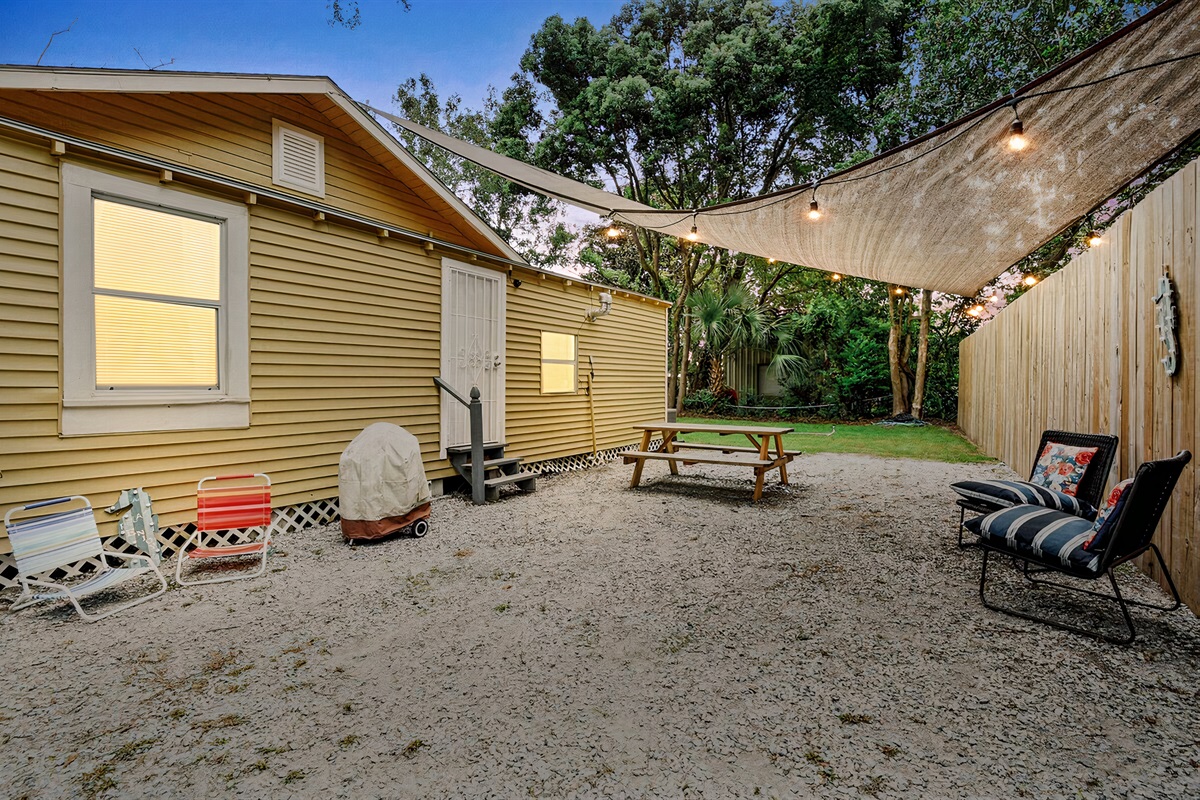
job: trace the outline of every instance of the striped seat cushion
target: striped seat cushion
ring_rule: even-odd
[[[1035,505],[1064,512],[1090,520],[1094,519],[1097,513],[1095,508],[1088,503],[1074,496],[1030,482],[1006,480],[992,481],[963,481],[952,484],[951,488],[963,498],[980,501],[1001,508],[1024,504]]]
[[[100,555],[102,551],[101,542],[91,506],[53,513],[21,520],[12,520],[7,523],[7,531],[20,574],[27,576],[35,575]]]
[[[1049,563],[1053,562],[1067,568],[1095,573],[1099,568],[1099,555],[1083,548],[1093,534],[1092,523],[1085,519],[1061,511],[1028,505],[1019,505],[966,521],[965,526],[980,537],[982,542],[999,547]]]

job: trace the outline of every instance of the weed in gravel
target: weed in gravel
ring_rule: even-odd
[[[414,590],[421,589],[426,589],[430,588],[430,584],[427,578],[425,578],[423,574],[418,574],[416,575],[410,575],[406,577],[406,583],[409,588]]]
[[[902,752],[901,748],[893,745],[889,745],[885,744],[880,746],[881,752],[888,758],[893,758]]]
[[[870,715],[846,712],[839,715],[838,720],[844,724],[869,724],[874,722],[874,717]]]
[[[273,755],[286,753],[291,751],[292,748],[288,746],[279,747],[275,746],[257,747],[256,752],[262,755]]]
[[[820,766],[828,766],[828,763],[820,752],[814,749],[809,749],[803,756],[808,763]]]
[[[494,581],[510,581],[519,577],[519,574],[514,572],[508,572],[498,569],[493,572],[491,579]]]
[[[139,753],[148,749],[158,742],[158,738],[147,738],[123,745],[113,752],[111,759],[112,763],[130,760]]]
[[[421,748],[429,746],[420,739],[415,739],[410,742],[402,749],[400,754],[406,758],[411,759],[415,757]]]
[[[206,673],[217,673],[222,671],[230,665],[235,664],[240,654],[235,650],[223,651],[214,651],[209,654],[203,667],[202,671]]]
[[[307,663],[307,659],[301,658],[295,661],[293,665],[293,669],[298,669],[302,667]]]
[[[225,673],[230,677],[236,677],[254,668],[254,664],[244,664],[246,665],[241,665],[230,670]]]
[[[687,633],[678,633],[672,634],[664,638],[662,644],[662,652],[669,654],[676,654],[682,651],[695,642],[695,637],[689,632]]]
[[[301,770],[290,770],[283,780],[283,784],[290,784],[304,779],[307,775]]]
[[[345,702],[342,708],[342,713],[347,714],[353,713],[354,707],[352,702]]]
[[[112,776],[113,766],[107,763],[98,766],[94,769],[81,775],[81,795],[86,800],[97,800],[117,787],[117,782]]]
[[[876,796],[886,788],[887,781],[885,777],[876,775],[869,778],[863,785],[859,787],[860,792],[867,795]]]
[[[346,749],[353,746],[360,741],[360,736],[353,734],[349,734],[341,739],[338,743],[341,748]]]
[[[465,558],[470,556],[474,554],[475,550],[468,548],[464,548],[458,550],[454,553],[455,557],[461,558]]]
[[[167,716],[173,720],[180,720],[188,715],[189,712],[183,708],[176,708],[169,712]]]
[[[495,606],[494,611],[498,613],[502,613],[507,611],[511,606],[507,603],[503,603]]]
[[[236,714],[227,714],[218,718],[210,720],[200,720],[193,724],[193,728],[200,730],[202,734],[217,729],[224,729],[239,726],[247,723],[250,721],[247,717]]]
[[[269,768],[266,759],[261,759],[248,766],[248,771],[253,771],[262,772]]]

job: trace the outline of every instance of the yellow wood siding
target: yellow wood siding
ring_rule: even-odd
[[[1121,445],[1110,483],[1131,476],[1142,461],[1168,456],[1183,448],[1197,454],[1195,435],[1200,425],[1200,385],[1196,371],[1200,363],[1200,282],[1197,278],[1198,162],[1192,162],[1104,232],[1104,242],[1083,254],[999,314],[961,344],[959,424],[975,443],[1019,472],[1028,471],[1041,430],[1057,429],[1118,434]],[[1200,473],[1194,461],[1184,472],[1156,537],[1184,601],[1200,611],[1200,561],[1197,557],[1200,485]],[[1153,296],[1165,265],[1175,286],[1180,360],[1178,375],[1169,378],[1158,361],[1165,353],[1156,331]],[[1143,560],[1143,569],[1162,581],[1152,558]]]
[[[69,437],[59,437],[59,166],[44,143],[0,136],[0,332],[0,508],[58,495],[84,494],[99,508],[111,503],[120,489],[141,485],[151,493],[164,526],[194,520],[194,486],[199,477],[220,472],[256,470],[271,474],[277,506],[337,496],[337,461],[346,444],[365,426],[380,419],[402,425],[418,437],[429,478],[453,475],[448,463],[439,459],[439,398],[431,379],[440,370],[441,268],[443,253],[265,205],[250,206],[251,425],[244,430],[207,430]],[[594,290],[552,278],[540,280],[530,274],[518,290],[508,284],[507,365],[507,438],[511,451],[532,460],[578,454],[592,449],[586,396],[541,396],[539,334],[544,329],[580,334],[580,355],[593,354],[597,365],[597,432],[602,450],[634,441],[630,423],[663,415],[664,306],[617,296],[612,314],[585,325],[584,310],[599,303]],[[115,173],[150,182],[153,178],[109,164]]]
[[[611,313],[592,322],[585,322],[585,310],[599,306],[599,291],[577,283],[570,286],[554,279],[540,280],[530,277],[514,290],[510,282],[507,294],[506,369],[506,413],[505,436],[509,451],[532,461],[591,452],[589,400],[583,390],[587,383],[588,355],[592,355],[596,373],[594,389],[598,449],[603,450],[634,443],[641,434],[630,427],[633,423],[662,419],[665,412],[666,345],[665,340],[665,306],[615,294]],[[541,331],[578,335],[579,389],[576,395],[541,394]]]
[[[295,95],[233,95],[202,93],[169,95],[63,92],[0,91],[0,114],[58,132],[267,187],[272,187],[272,118],[325,137],[326,193],[323,203],[422,233],[431,232],[446,241],[494,253],[495,247],[460,219],[455,220],[445,203],[356,125],[346,125],[352,136],[315,108],[320,105],[338,120],[346,116],[326,99]]]

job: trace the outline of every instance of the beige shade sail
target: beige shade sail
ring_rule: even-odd
[[[655,209],[457,140],[376,109],[369,109],[407,130],[531,190],[638,227],[683,237],[695,226],[701,243],[834,272],[972,297],[983,286],[1097,206],[1200,130],[1200,0],[1169,0],[1125,28],[1007,97],[899,148],[820,181],[815,190],[821,218],[808,218],[815,188],[802,185],[757,198],[699,209]],[[1022,122],[1028,146],[1018,152],[1009,148],[1010,126],[1017,114]]]

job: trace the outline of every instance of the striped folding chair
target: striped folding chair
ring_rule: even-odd
[[[11,509],[5,515],[4,522],[16,562],[22,592],[9,611],[16,611],[42,601],[67,599],[86,622],[93,622],[144,602],[165,592],[168,584],[161,572],[148,556],[115,552],[105,549],[100,538],[92,508],[88,500],[81,496],[71,496],[37,502]],[[87,614],[79,601],[83,598],[114,587],[133,578],[153,573],[161,584],[158,590],[98,614]],[[68,584],[49,579],[55,569],[71,566],[91,559],[98,561],[96,574]],[[83,505],[68,509],[41,510],[77,502]],[[115,567],[109,564],[108,558],[123,560],[128,565]]]
[[[259,473],[205,477],[197,484],[197,527],[178,554],[176,569],[176,581],[182,585],[196,585],[231,581],[257,577],[265,573],[272,532],[271,483],[267,475]],[[259,567],[254,570],[244,570],[200,580],[184,580],[182,573],[184,561],[203,561],[215,559],[246,558],[252,556],[259,560]],[[263,533],[258,541],[233,545],[217,544],[206,546],[202,537],[207,533],[211,540],[218,531],[249,530],[260,527]]]

